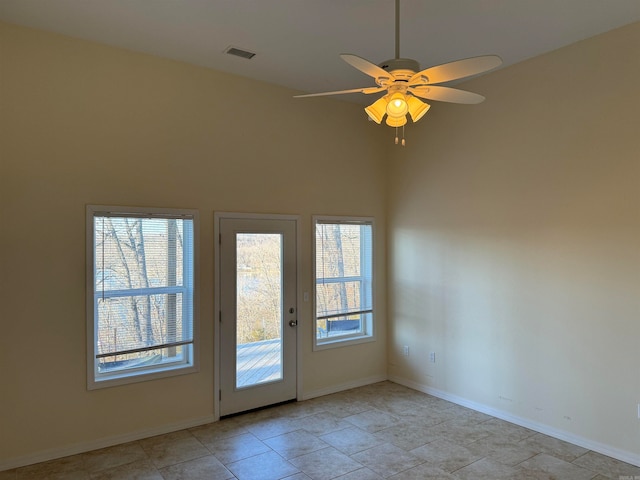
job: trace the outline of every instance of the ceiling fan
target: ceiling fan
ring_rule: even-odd
[[[395,144],[399,142],[397,131],[398,127],[403,127],[407,122],[407,113],[415,124],[429,110],[430,105],[417,98],[463,104],[476,104],[484,101],[485,97],[475,93],[444,86],[438,84],[463,78],[485,72],[501,65],[502,61],[500,57],[495,55],[486,55],[459,60],[421,70],[418,62],[412,59],[400,58],[399,40],[400,36],[400,0],[395,1],[395,58],[383,62],[378,65],[356,55],[350,54],[341,54],[340,57],[350,65],[373,78],[377,86],[327,92],[298,95],[294,98],[336,95],[354,93],[373,94],[385,91],[388,92],[364,109],[369,118],[380,125],[386,115],[386,124],[396,128]],[[405,146],[404,129],[401,144]]]

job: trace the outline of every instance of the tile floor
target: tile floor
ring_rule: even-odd
[[[309,480],[377,480],[381,479],[406,480],[438,479],[443,480],[521,479],[525,480],[640,479],[640,468],[390,382],[383,382],[340,393],[254,412],[195,428],[0,473],[0,480],[114,480],[195,480],[204,479]]]

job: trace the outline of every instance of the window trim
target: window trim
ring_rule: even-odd
[[[376,232],[375,219],[371,217],[312,215],[312,272],[313,294],[313,327],[312,331],[313,339],[313,351],[317,351],[371,342],[376,341],[376,296],[375,291],[376,267],[375,236]],[[370,318],[364,328],[364,332],[342,335],[338,337],[323,339],[319,339],[317,335],[317,326],[318,322],[317,309],[317,294],[316,259],[316,231],[318,223],[371,225],[371,309]],[[361,273],[360,278],[365,277]]]
[[[86,320],[87,346],[86,351],[87,389],[91,390],[152,380],[186,374],[194,373],[199,371],[199,263],[199,211],[194,209],[186,209],[97,205],[86,205]],[[95,216],[105,216],[141,218],[190,218],[193,222],[193,265],[190,273],[193,279],[193,297],[191,307],[192,324],[191,326],[193,339],[188,357],[182,361],[158,366],[154,369],[144,368],[133,368],[98,378],[95,344],[96,329],[95,320],[95,239],[94,220]],[[182,289],[186,287],[152,287],[132,290],[138,292],[147,292],[171,289]],[[110,296],[119,296],[126,295],[127,288],[111,292]]]

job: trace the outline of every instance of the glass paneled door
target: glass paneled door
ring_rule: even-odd
[[[220,221],[220,388],[220,414],[223,416],[289,400],[296,399],[296,348],[297,326],[296,285],[296,220],[258,218],[232,218],[222,217]]]

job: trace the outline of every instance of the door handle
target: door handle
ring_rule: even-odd
[[[297,326],[298,323],[297,320],[292,320],[290,321],[289,322],[289,326],[293,327]]]

